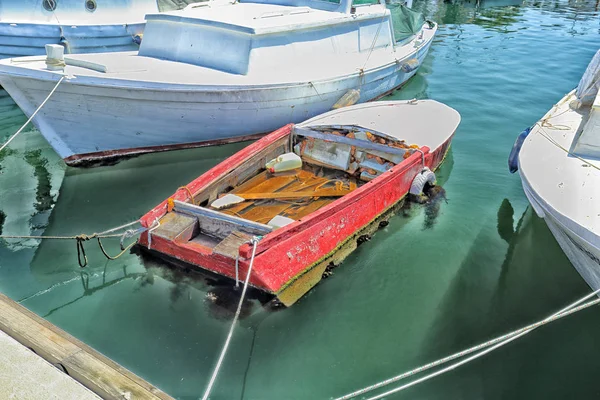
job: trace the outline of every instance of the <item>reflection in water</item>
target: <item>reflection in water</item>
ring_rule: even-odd
[[[435,0],[427,0],[414,3],[414,8],[424,13],[441,25],[459,24],[471,24],[478,25],[489,30],[500,32],[507,32],[509,28],[522,20],[526,11],[532,9],[539,9],[545,12],[559,15],[567,20],[573,20],[573,26],[569,29],[569,33],[574,34],[581,33],[576,29],[575,22],[584,22],[597,19],[597,13],[600,7],[600,0],[588,1],[571,0],[567,1],[555,0],[544,1],[534,0],[446,0],[442,2]]]
[[[509,200],[505,198],[502,202],[497,214],[498,220],[497,227],[499,236],[508,243],[510,243],[513,235],[515,233],[514,222],[513,215],[514,217],[514,210]],[[519,224],[522,223],[520,219]]]
[[[37,214],[31,217],[33,222],[36,218],[36,215],[50,210],[55,203],[55,199],[51,192],[52,188],[50,172],[47,167],[48,165],[48,160],[42,156],[42,152],[40,148],[33,150],[29,150],[24,153],[24,159],[34,170],[34,175],[37,179],[36,196],[36,200],[35,207]],[[43,229],[45,225],[39,226],[33,225],[32,229]]]
[[[208,271],[200,270],[193,266],[171,258],[167,261],[163,261],[160,257],[155,256],[135,246],[134,252],[138,255],[146,270],[148,275],[152,277],[151,281],[142,281],[142,286],[154,281],[154,275],[173,283],[169,296],[172,304],[176,303],[181,299],[191,296],[190,292],[192,288],[196,289],[204,293],[204,304],[210,316],[219,320],[232,320],[240,300],[243,282],[236,286],[234,281]],[[274,297],[250,286],[243,301],[240,318],[242,320],[254,314],[261,308],[267,311],[275,310],[270,302]]]
[[[443,203],[447,204],[446,191],[440,186],[435,186],[431,187],[428,187],[424,192],[428,199],[424,205],[425,209],[425,217],[423,227],[424,230],[433,228],[436,222],[441,209]]]
[[[192,271],[185,271],[161,262],[156,258],[143,255],[147,267],[144,272],[131,273],[127,271],[127,265],[123,265],[119,268],[107,261],[100,275],[93,269],[89,271],[84,270],[80,271],[78,276],[18,300],[19,304],[47,294],[53,290],[68,284],[72,284],[76,280],[81,280],[82,294],[59,305],[44,313],[43,318],[49,317],[54,313],[71,305],[84,298],[127,280],[133,280],[137,282],[134,291],[140,290],[155,283],[157,276],[172,284],[169,297],[172,307],[181,300],[190,300],[192,287],[206,293],[205,302],[209,315],[217,319],[227,321],[232,319],[239,303],[241,292],[241,286],[235,287],[231,281],[207,273]],[[258,304],[263,304],[270,300],[270,297],[254,289],[250,288],[243,302],[240,316],[241,320],[252,315]],[[90,286],[90,278],[96,281],[101,280]],[[108,276],[113,276],[109,280]]]
[[[586,286],[572,269],[551,268],[566,262],[565,256],[554,243],[554,239],[542,220],[536,217],[528,207],[519,220],[516,229],[512,228],[514,210],[509,201],[504,198],[497,214],[497,232],[485,230],[481,231],[473,243],[469,252],[441,302],[442,306],[422,350],[424,362],[428,362],[480,343],[547,316],[556,309],[586,293]],[[494,362],[479,362],[463,368],[463,373],[452,377],[453,385],[446,385],[448,398],[461,398],[467,392],[469,398],[501,399],[508,398],[549,398],[538,393],[532,397],[524,395],[523,387],[508,383],[520,381],[519,372],[523,367],[524,354],[517,356],[518,351],[533,354],[529,366],[535,369],[534,364],[540,363],[536,356],[540,349],[530,339],[524,347],[522,340],[493,353]],[[502,265],[498,265],[498,258],[492,256],[495,247],[503,243],[493,239],[496,234],[508,244]],[[540,287],[552,287],[558,284],[564,289],[551,293],[546,292],[543,299],[535,296]],[[425,393],[436,393],[435,387],[430,386],[423,389]],[[546,328],[544,335],[548,335],[550,329],[560,329],[553,326]],[[552,359],[552,354],[548,353],[543,356]],[[505,387],[500,392],[497,387]],[[578,373],[569,373],[574,376]]]
[[[50,309],[47,313],[42,316],[45,318],[50,317],[53,313],[71,305],[85,297],[90,296],[97,292],[117,284],[127,279],[144,279],[147,275],[144,273],[128,273],[126,266],[122,266],[123,276],[107,281],[106,278],[106,265],[102,275],[102,282],[98,285],[90,287],[89,282],[90,275],[84,271],[80,273],[81,281],[83,292],[80,296],[64,303],[57,307]],[[31,296],[22,300],[22,301],[29,300]]]
[[[543,221],[525,209],[527,201],[518,182],[506,172],[506,154],[522,127],[531,125],[567,91],[574,87],[599,44],[597,1],[525,1],[503,7],[492,1],[446,3],[441,0],[415,0],[414,6],[441,25],[433,47],[416,76],[391,98],[434,98],[455,108],[463,115],[450,155],[436,174],[450,201],[429,215],[424,206],[414,206],[411,218],[395,218],[369,246],[362,246],[345,261],[342,269],[293,307],[279,312],[266,311],[260,298],[249,298],[215,391],[215,397],[227,399],[294,399],[331,398],[534,321],[581,296],[588,288],[569,263]],[[226,334],[239,296],[232,283],[176,269],[129,254],[107,264],[97,247],[87,249],[90,265],[82,276],[72,241],[16,242],[0,242],[0,290],[85,342],[179,399],[197,399],[205,386]],[[0,218],[4,234],[31,234],[32,226],[43,227],[45,235],[66,235],[97,231],[134,221],[177,189],[248,143],[139,157],[110,167],[86,170],[68,169],[58,197],[64,165],[35,130],[17,138],[8,153],[0,154]],[[597,310],[590,310],[533,333],[485,359],[415,389],[403,398],[429,399],[588,398],[597,393],[597,360],[589,355],[599,350],[597,336],[600,326]],[[0,100],[0,138],[8,138],[25,120],[7,126]],[[118,247],[118,241],[105,241],[110,254]],[[49,173],[35,175],[38,160]],[[46,193],[49,179],[54,206]]]
[[[0,211],[0,236],[3,232],[3,226],[6,218],[6,214],[1,210]]]

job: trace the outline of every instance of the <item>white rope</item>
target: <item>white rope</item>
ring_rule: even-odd
[[[335,399],[336,400],[346,400],[382,387],[435,367],[493,345],[495,346],[479,353],[467,359],[461,361],[446,368],[397,388],[378,396],[368,399],[369,400],[375,400],[387,395],[400,391],[458,367],[459,366],[478,358],[524,335],[541,326],[567,316],[571,314],[599,303],[600,299],[597,299],[576,308],[576,306],[586,300],[600,293],[600,288],[573,303],[543,320],[488,341],[443,358],[367,387]]]
[[[152,232],[162,225],[161,224],[158,218],[155,218],[155,220],[153,223],[153,225],[157,225],[149,228],[151,229],[148,230],[148,249],[150,250],[152,246]]]
[[[139,220],[136,220],[129,223],[101,232],[100,235],[102,235],[110,233],[117,231],[119,231],[123,229],[136,224],[140,222]]]
[[[217,363],[214,370],[208,385],[203,396],[202,400],[207,400],[209,396],[227,351],[232,337],[235,326],[240,315],[242,306],[248,286],[255,257],[255,254],[258,242],[258,237],[253,237],[251,241],[253,248],[249,266],[245,282],[243,288],[238,306],[235,314],[226,340]]]
[[[2,151],[16,136],[20,134],[23,129],[29,124],[34,117],[50,98],[56,90],[58,87],[66,77],[66,75],[63,75],[49,94],[46,98],[29,118],[25,123],[14,135],[10,137],[8,141],[0,147],[0,151]]]

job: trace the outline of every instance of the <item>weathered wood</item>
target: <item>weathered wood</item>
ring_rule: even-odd
[[[234,231],[216,246],[213,249],[213,253],[224,255],[231,258],[237,258],[239,251],[239,247],[243,244],[249,242],[252,237],[251,236],[238,231]]]
[[[62,365],[68,374],[101,397],[107,399],[128,399],[171,400],[171,397],[134,374],[77,339],[33,313],[4,295],[0,294],[0,329],[54,365]]]
[[[271,232],[272,228],[267,225],[258,223],[234,216],[226,214],[213,210],[175,200],[175,211],[199,217],[200,230],[213,234],[226,236],[235,230],[251,234],[257,234],[262,235]]]
[[[198,222],[197,218],[192,216],[187,215],[174,212],[169,212],[160,221],[160,226],[153,230],[153,234],[161,236],[172,240],[176,238],[183,240],[182,234],[187,232],[187,240],[189,240],[196,229]]]
[[[340,197],[352,192],[352,190],[344,189],[345,190],[329,189],[320,189],[320,190],[292,192],[259,193],[238,193],[237,195],[247,200],[270,199],[291,199],[306,198],[329,197]]]
[[[404,156],[407,150],[363,140],[350,138],[311,130],[298,127],[294,127],[294,133],[301,136],[324,140],[326,141],[333,142],[342,143],[347,145],[354,146],[358,149],[363,150],[372,150],[395,155]],[[380,135],[382,134],[378,133],[376,134]]]

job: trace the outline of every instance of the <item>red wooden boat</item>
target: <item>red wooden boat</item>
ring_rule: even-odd
[[[419,196],[425,184],[434,181],[433,172],[443,161],[461,117],[454,109],[433,100],[413,100],[366,103],[329,112],[297,125],[287,125],[245,148],[186,185],[141,218],[142,224],[150,229],[140,237],[140,245],[158,253],[233,279],[245,277],[250,263],[253,247],[249,242],[252,237],[259,237],[249,284],[271,295],[289,307],[321,280],[328,266],[336,266],[355,248],[359,237],[373,232],[398,209],[409,192]],[[279,157],[279,162],[268,162]]]

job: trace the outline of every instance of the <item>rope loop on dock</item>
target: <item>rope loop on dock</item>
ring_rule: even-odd
[[[5,143],[0,147],[0,151],[7,147],[10,142],[19,135],[41,109],[46,103],[54,93],[58,87],[63,81],[68,76],[63,75],[48,95],[45,99],[32,114],[16,133],[11,136],[6,143]]]
[[[230,329],[218,360],[204,394],[201,400],[206,400],[208,399],[226,354],[232,337],[235,326],[240,316],[243,303],[249,283],[250,279],[258,243],[261,237],[255,236],[250,241],[253,247],[252,253],[246,277],[240,298]]]
[[[456,359],[481,350],[480,352],[442,369],[401,386],[367,399],[368,400],[377,400],[394,393],[398,392],[442,374],[452,371],[458,367],[474,360],[523,336],[540,327],[577,312],[600,303],[600,299],[596,299],[580,305],[584,301],[600,293],[600,288],[557,312],[542,320],[488,341],[469,348],[406,372],[335,399],[333,400],[348,400],[382,387],[401,380]]]

